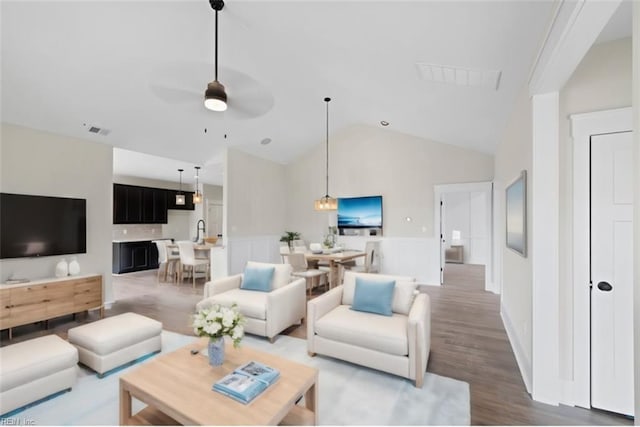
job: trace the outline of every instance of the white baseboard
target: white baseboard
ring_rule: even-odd
[[[518,365],[527,391],[530,395],[532,393],[531,368],[531,362],[526,356],[516,333],[512,322],[506,311],[501,305],[500,314]]]

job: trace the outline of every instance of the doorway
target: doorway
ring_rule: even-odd
[[[482,276],[482,289],[491,290],[491,283],[493,258],[492,207],[492,183],[468,183],[462,184],[439,185],[435,187],[436,203],[436,228],[439,232],[440,242],[440,284],[453,283],[480,275]],[[480,283],[476,280],[469,280],[469,283]]]
[[[223,232],[223,203],[219,201],[207,201],[207,209],[206,216],[207,214],[208,235],[214,237],[221,237]]]

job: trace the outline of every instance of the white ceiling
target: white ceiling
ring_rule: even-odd
[[[623,0],[618,8],[598,37],[595,43],[603,43],[629,37],[632,35],[632,0]]]
[[[212,170],[208,183],[221,184],[221,152],[226,145],[286,164],[324,139],[325,125],[324,96],[331,96],[330,132],[354,124],[378,125],[381,120],[389,121],[391,130],[493,153],[519,89],[526,83],[530,67],[551,15],[552,1],[273,1],[229,0],[220,14],[219,79],[226,86],[230,100],[241,100],[255,92],[267,103],[252,103],[244,107],[267,106],[255,118],[235,119],[228,113],[209,112],[201,104],[206,84],[213,79],[213,13],[207,0],[179,1],[1,1],[2,69],[2,121],[106,143],[121,148],[178,160],[162,179],[178,180],[175,164],[201,165]],[[416,62],[501,73],[498,90],[450,85],[421,79]],[[89,134],[87,128],[93,125],[111,130],[107,136]],[[270,145],[259,144],[266,137],[273,139]]]

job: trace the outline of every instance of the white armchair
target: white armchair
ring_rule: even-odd
[[[291,275],[292,269],[290,264],[272,264],[252,262],[248,262],[246,267],[275,267],[270,292],[241,289],[243,274],[231,276],[208,282],[204,285],[204,298],[196,306],[197,310],[209,307],[215,304],[230,306],[234,303],[238,304],[238,309],[246,317],[245,332],[267,337],[273,343],[275,336],[290,326],[302,322],[305,316],[306,288],[305,280],[301,278],[293,280]]]
[[[308,302],[307,309],[307,337],[308,351],[311,356],[321,354],[337,358],[414,380],[416,387],[422,387],[430,350],[430,300],[427,294],[416,292],[417,286],[413,278],[405,277],[351,272],[347,271],[344,277],[344,284]],[[356,277],[377,281],[395,280],[395,284],[391,316],[383,315],[351,310],[354,297]]]

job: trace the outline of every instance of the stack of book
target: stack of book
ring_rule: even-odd
[[[214,384],[212,388],[215,391],[230,397],[242,403],[246,404],[250,402],[265,390],[279,378],[280,374],[278,370],[255,361],[251,361],[241,366]]]

